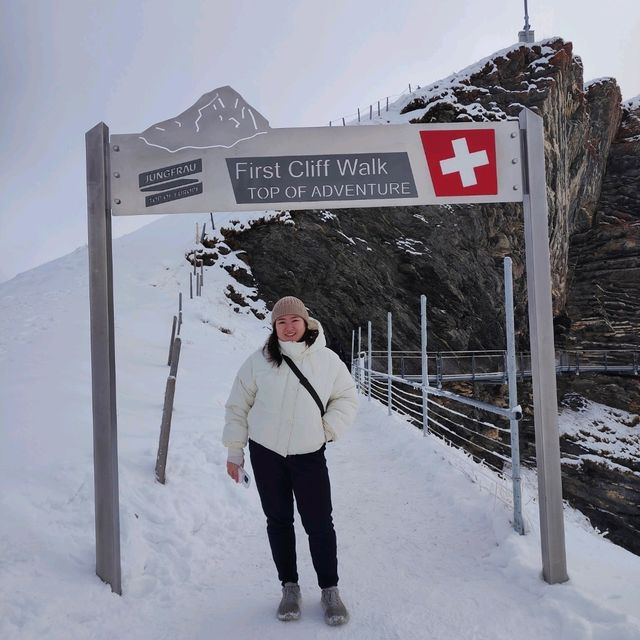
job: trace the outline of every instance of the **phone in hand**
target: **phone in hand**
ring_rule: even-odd
[[[248,488],[250,484],[251,479],[250,477],[243,467],[239,467],[238,472],[238,481],[246,488]]]

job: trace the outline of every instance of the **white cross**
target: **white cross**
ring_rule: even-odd
[[[470,153],[467,143],[466,138],[460,138],[452,141],[454,156],[450,158],[440,161],[441,171],[445,175],[457,172],[460,176],[463,187],[469,187],[477,184],[477,179],[475,173],[475,168],[489,164],[488,156],[485,150]]]

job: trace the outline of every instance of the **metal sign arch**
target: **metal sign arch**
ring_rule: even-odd
[[[122,594],[120,544],[111,216],[267,209],[353,208],[464,203],[523,202],[536,439],[538,467],[543,577],[550,584],[567,580],[560,467],[546,193],[542,118],[525,108],[516,122],[387,125],[374,127],[271,129],[266,119],[229,86],[208,93],[180,115],[157,124],[139,134],[111,135],[103,122],[86,133],[87,177],[96,543],[96,573],[117,593]]]

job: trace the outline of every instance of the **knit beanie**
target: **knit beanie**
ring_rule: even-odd
[[[274,306],[271,313],[271,324],[274,325],[278,318],[287,315],[294,315],[302,317],[305,321],[309,321],[309,314],[303,302],[298,298],[291,296],[286,296],[277,301]]]

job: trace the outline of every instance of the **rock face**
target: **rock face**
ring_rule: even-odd
[[[570,336],[572,341],[586,348],[638,348],[640,343],[640,101],[624,105],[622,123],[610,151],[600,198],[592,224],[581,232],[572,235],[569,258],[574,276],[568,297],[567,314],[571,320]]]
[[[245,230],[223,229],[226,248],[247,253],[242,254],[248,269],[241,274],[243,284],[253,284],[269,306],[282,295],[298,295],[323,323],[330,344],[346,361],[351,350],[352,329],[372,320],[374,349],[386,348],[387,311],[393,312],[394,349],[417,350],[420,344],[419,296],[428,295],[429,350],[503,349],[505,342],[503,314],[503,258],[509,254],[513,260],[517,347],[528,351],[527,309],[522,206],[497,204],[291,212],[286,225],[264,222]],[[524,105],[543,116],[556,341],[559,347],[584,347],[639,344],[640,282],[638,264],[640,141],[638,106],[621,106],[620,92],[614,79],[601,80],[584,88],[581,60],[572,53],[572,44],[556,39],[539,44],[514,46],[444,80],[414,92],[382,114],[378,124],[512,120]],[[599,480],[610,499],[605,510],[601,504],[587,508],[588,488],[599,470],[566,466],[565,497],[583,509],[601,529],[633,527],[626,493],[612,490],[619,479],[603,472]],[[531,421],[522,424],[523,452],[533,452]],[[588,397],[599,389],[598,379],[580,378],[581,392]],[[640,476],[622,471],[626,481],[638,490]],[[637,397],[637,379],[623,382],[631,386],[630,397]],[[613,520],[604,513],[619,513]],[[237,291],[230,293],[238,305]],[[572,391],[564,385],[560,394]],[[521,404],[529,396],[524,389]]]

